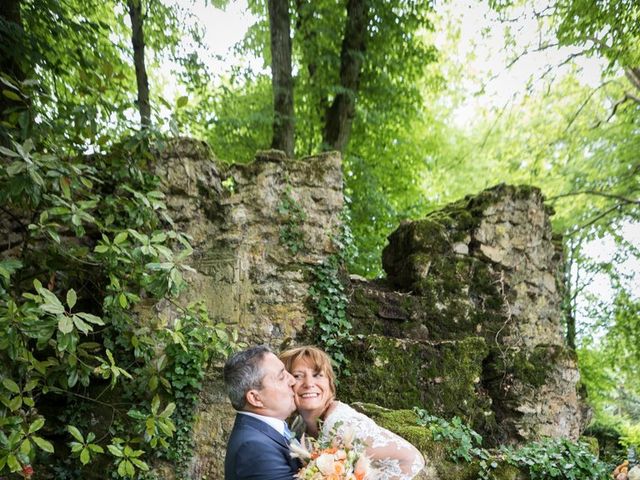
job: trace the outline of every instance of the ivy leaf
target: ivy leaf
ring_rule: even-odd
[[[28,433],[30,434],[35,432],[41,429],[45,423],[45,421],[43,417],[38,417],[29,427]]]
[[[80,331],[86,335],[89,331],[91,331],[94,329],[89,324],[85,322],[77,315],[73,315],[72,318],[73,323],[79,331]]]
[[[9,157],[19,157],[21,156],[17,153],[2,146],[0,146],[0,153]]]
[[[128,236],[128,232],[126,231],[122,231],[115,236],[113,243],[117,245],[124,243],[127,240]]]
[[[72,425],[67,425],[67,429],[72,436],[81,443],[84,443],[84,439],[79,429],[76,427]]]
[[[32,436],[31,439],[35,442],[38,447],[44,451],[49,453],[53,453],[54,452],[54,448],[52,444],[48,441],[40,437],[36,436]]]
[[[72,332],[73,330],[73,326],[74,322],[73,321],[70,317],[66,316],[62,316],[59,318],[58,325],[58,330],[64,334],[67,334]]]
[[[89,449],[84,447],[80,454],[80,457],[79,457],[82,464],[85,465],[90,462],[90,456]]]
[[[67,291],[66,299],[69,309],[71,309],[75,306],[77,299],[77,295],[75,291],[76,290],[71,289]]]
[[[104,321],[99,317],[85,312],[81,312],[74,314],[77,316],[90,323],[98,325],[105,325]]]
[[[13,393],[19,394],[20,393],[20,389],[16,382],[8,378],[6,378],[2,380],[2,382],[3,386],[9,391]]]
[[[43,298],[44,304],[40,305],[40,309],[46,312],[54,314],[62,314],[65,310],[63,306],[56,296],[56,295],[47,289],[43,288],[39,288],[38,292]]]
[[[119,458],[123,457],[123,455],[122,450],[118,447],[112,444],[111,444],[107,446],[107,448],[112,455]]]

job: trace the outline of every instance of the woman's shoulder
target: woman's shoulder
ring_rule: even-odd
[[[327,417],[326,422],[331,427],[339,423],[351,424],[364,422],[367,423],[375,423],[370,418],[354,409],[354,408],[347,404],[342,402],[336,401],[332,410]]]
[[[357,411],[347,404],[339,401],[334,401],[328,414],[328,418],[332,417],[353,416],[358,415]]]

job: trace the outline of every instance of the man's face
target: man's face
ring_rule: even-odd
[[[264,356],[261,366],[264,373],[261,389],[249,391],[248,395],[253,395],[257,403],[251,402],[256,408],[252,411],[259,414],[284,420],[291,415],[295,408],[293,387],[295,380],[291,374],[287,372],[283,363],[272,353],[268,353]]]

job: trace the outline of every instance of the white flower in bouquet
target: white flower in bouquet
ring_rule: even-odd
[[[370,474],[370,461],[364,452],[364,445],[355,436],[351,429],[341,437],[334,435],[327,441],[322,442],[302,437],[300,441],[292,440],[290,448],[292,457],[300,459],[304,465],[296,475],[298,480],[374,480]]]

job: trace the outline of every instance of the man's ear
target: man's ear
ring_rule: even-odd
[[[264,407],[260,394],[257,390],[249,390],[246,395],[246,401],[248,405],[254,408],[260,408]]]

